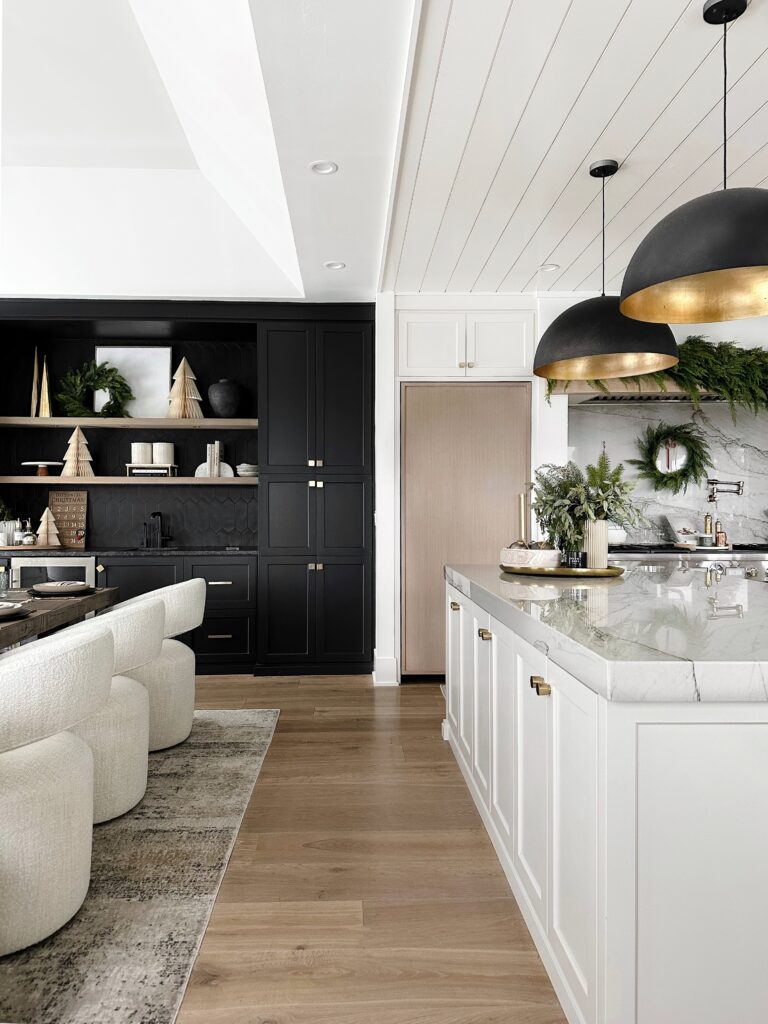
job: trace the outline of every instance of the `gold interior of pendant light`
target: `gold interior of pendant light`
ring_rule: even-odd
[[[679,357],[658,353],[605,353],[555,361],[536,368],[536,375],[555,380],[593,380],[619,378],[663,371],[677,364]]]
[[[768,266],[754,266],[719,270],[677,278],[650,286],[626,297],[622,303],[622,312],[636,320],[672,323],[707,323],[741,319],[764,315],[768,307]]]

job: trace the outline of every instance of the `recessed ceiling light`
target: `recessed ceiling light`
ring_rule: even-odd
[[[338,170],[338,164],[332,161],[324,160],[311,162],[309,165],[310,170],[319,175],[328,175],[336,173]]]
[[[333,270],[341,270],[346,267],[346,263],[336,260],[328,260],[323,263],[323,265],[326,269]]]
[[[553,263],[545,263],[538,267],[538,271],[545,273],[551,273],[556,271],[560,269],[560,265],[552,262]]]

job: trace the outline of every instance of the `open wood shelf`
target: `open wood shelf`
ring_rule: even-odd
[[[167,430],[189,429],[204,430],[237,430],[258,429],[259,422],[257,418],[212,418],[194,419],[109,417],[49,417],[7,416],[0,418],[0,427],[27,427],[38,428],[65,427],[97,428],[146,429],[161,428]]]
[[[258,477],[139,477],[113,476],[76,477],[44,476],[15,476],[0,476],[0,484],[45,485],[53,487],[68,486],[85,487],[103,485],[183,485],[224,486],[258,486]]]

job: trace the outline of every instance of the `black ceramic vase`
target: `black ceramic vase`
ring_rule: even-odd
[[[242,398],[242,388],[235,380],[222,379],[208,387],[208,399],[212,410],[215,415],[222,418],[233,418],[237,416]]]

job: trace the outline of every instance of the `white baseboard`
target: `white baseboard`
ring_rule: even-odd
[[[374,662],[373,681],[375,686],[399,686],[397,658],[375,657]]]

